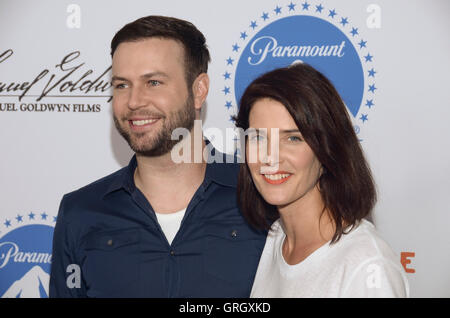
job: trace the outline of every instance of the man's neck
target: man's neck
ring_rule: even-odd
[[[191,152],[191,163],[175,163],[172,159],[171,152],[155,157],[150,157],[136,154],[137,163],[137,167],[134,174],[134,179],[136,186],[146,197],[156,212],[161,213],[170,213],[178,211],[186,207],[197,189],[200,186],[204,179],[206,168],[206,161],[203,159],[201,163],[194,163],[194,140],[191,140],[190,146]],[[202,136],[201,150],[203,155],[203,150],[206,146]]]

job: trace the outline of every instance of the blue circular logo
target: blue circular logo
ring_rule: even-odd
[[[374,82],[376,71],[373,65],[374,56],[368,51],[368,41],[361,36],[359,27],[353,25],[351,19],[332,7],[326,8],[323,2],[316,4],[306,1],[301,4],[295,4],[291,2],[285,6],[277,6],[270,10],[265,11],[256,19],[250,21],[248,28],[240,32],[239,40],[232,45],[232,52],[226,61],[226,69],[224,75],[224,88],[221,90],[225,98],[225,106],[231,112],[237,113],[239,100],[248,85],[258,76],[279,67],[285,67],[298,62],[308,63],[326,76],[334,85],[345,103],[355,128],[355,132],[360,136],[360,126],[368,121],[368,112],[374,105],[374,98],[376,87]]]
[[[0,238],[0,297],[5,298],[43,298],[48,297],[48,293],[51,261],[52,253],[52,243],[54,227],[46,224],[28,224],[16,228],[10,231]],[[11,224],[8,220],[4,224]]]

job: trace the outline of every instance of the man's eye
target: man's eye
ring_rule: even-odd
[[[157,86],[161,84],[161,82],[157,80],[150,80],[149,79],[148,84],[152,86]]]
[[[126,84],[122,83],[121,83],[114,85],[114,88],[117,89],[122,89],[126,87]]]

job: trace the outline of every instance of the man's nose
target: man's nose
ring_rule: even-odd
[[[130,93],[128,101],[128,108],[132,110],[135,110],[145,106],[146,105],[146,101],[145,94],[142,88],[138,86],[134,86],[130,91]]]

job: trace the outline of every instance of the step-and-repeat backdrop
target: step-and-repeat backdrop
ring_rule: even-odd
[[[449,140],[450,96],[449,82],[450,68],[450,2],[446,0],[299,0],[242,0],[90,1],[31,1],[1,0],[0,8],[0,297],[47,297],[51,258],[52,236],[60,200],[63,195],[106,175],[127,164],[133,154],[114,128],[111,114],[110,59],[110,42],[115,32],[125,24],[145,15],[167,15],[191,21],[205,34],[212,58],[209,70],[211,84],[203,126],[204,132],[220,150],[234,154],[236,141],[231,116],[237,112],[237,102],[247,84],[256,76],[275,67],[302,61],[313,65],[331,79],[344,99],[376,179],[380,198],[371,219],[384,238],[396,252],[409,280],[412,297],[450,297],[450,237],[447,232],[450,225],[450,144]]]

